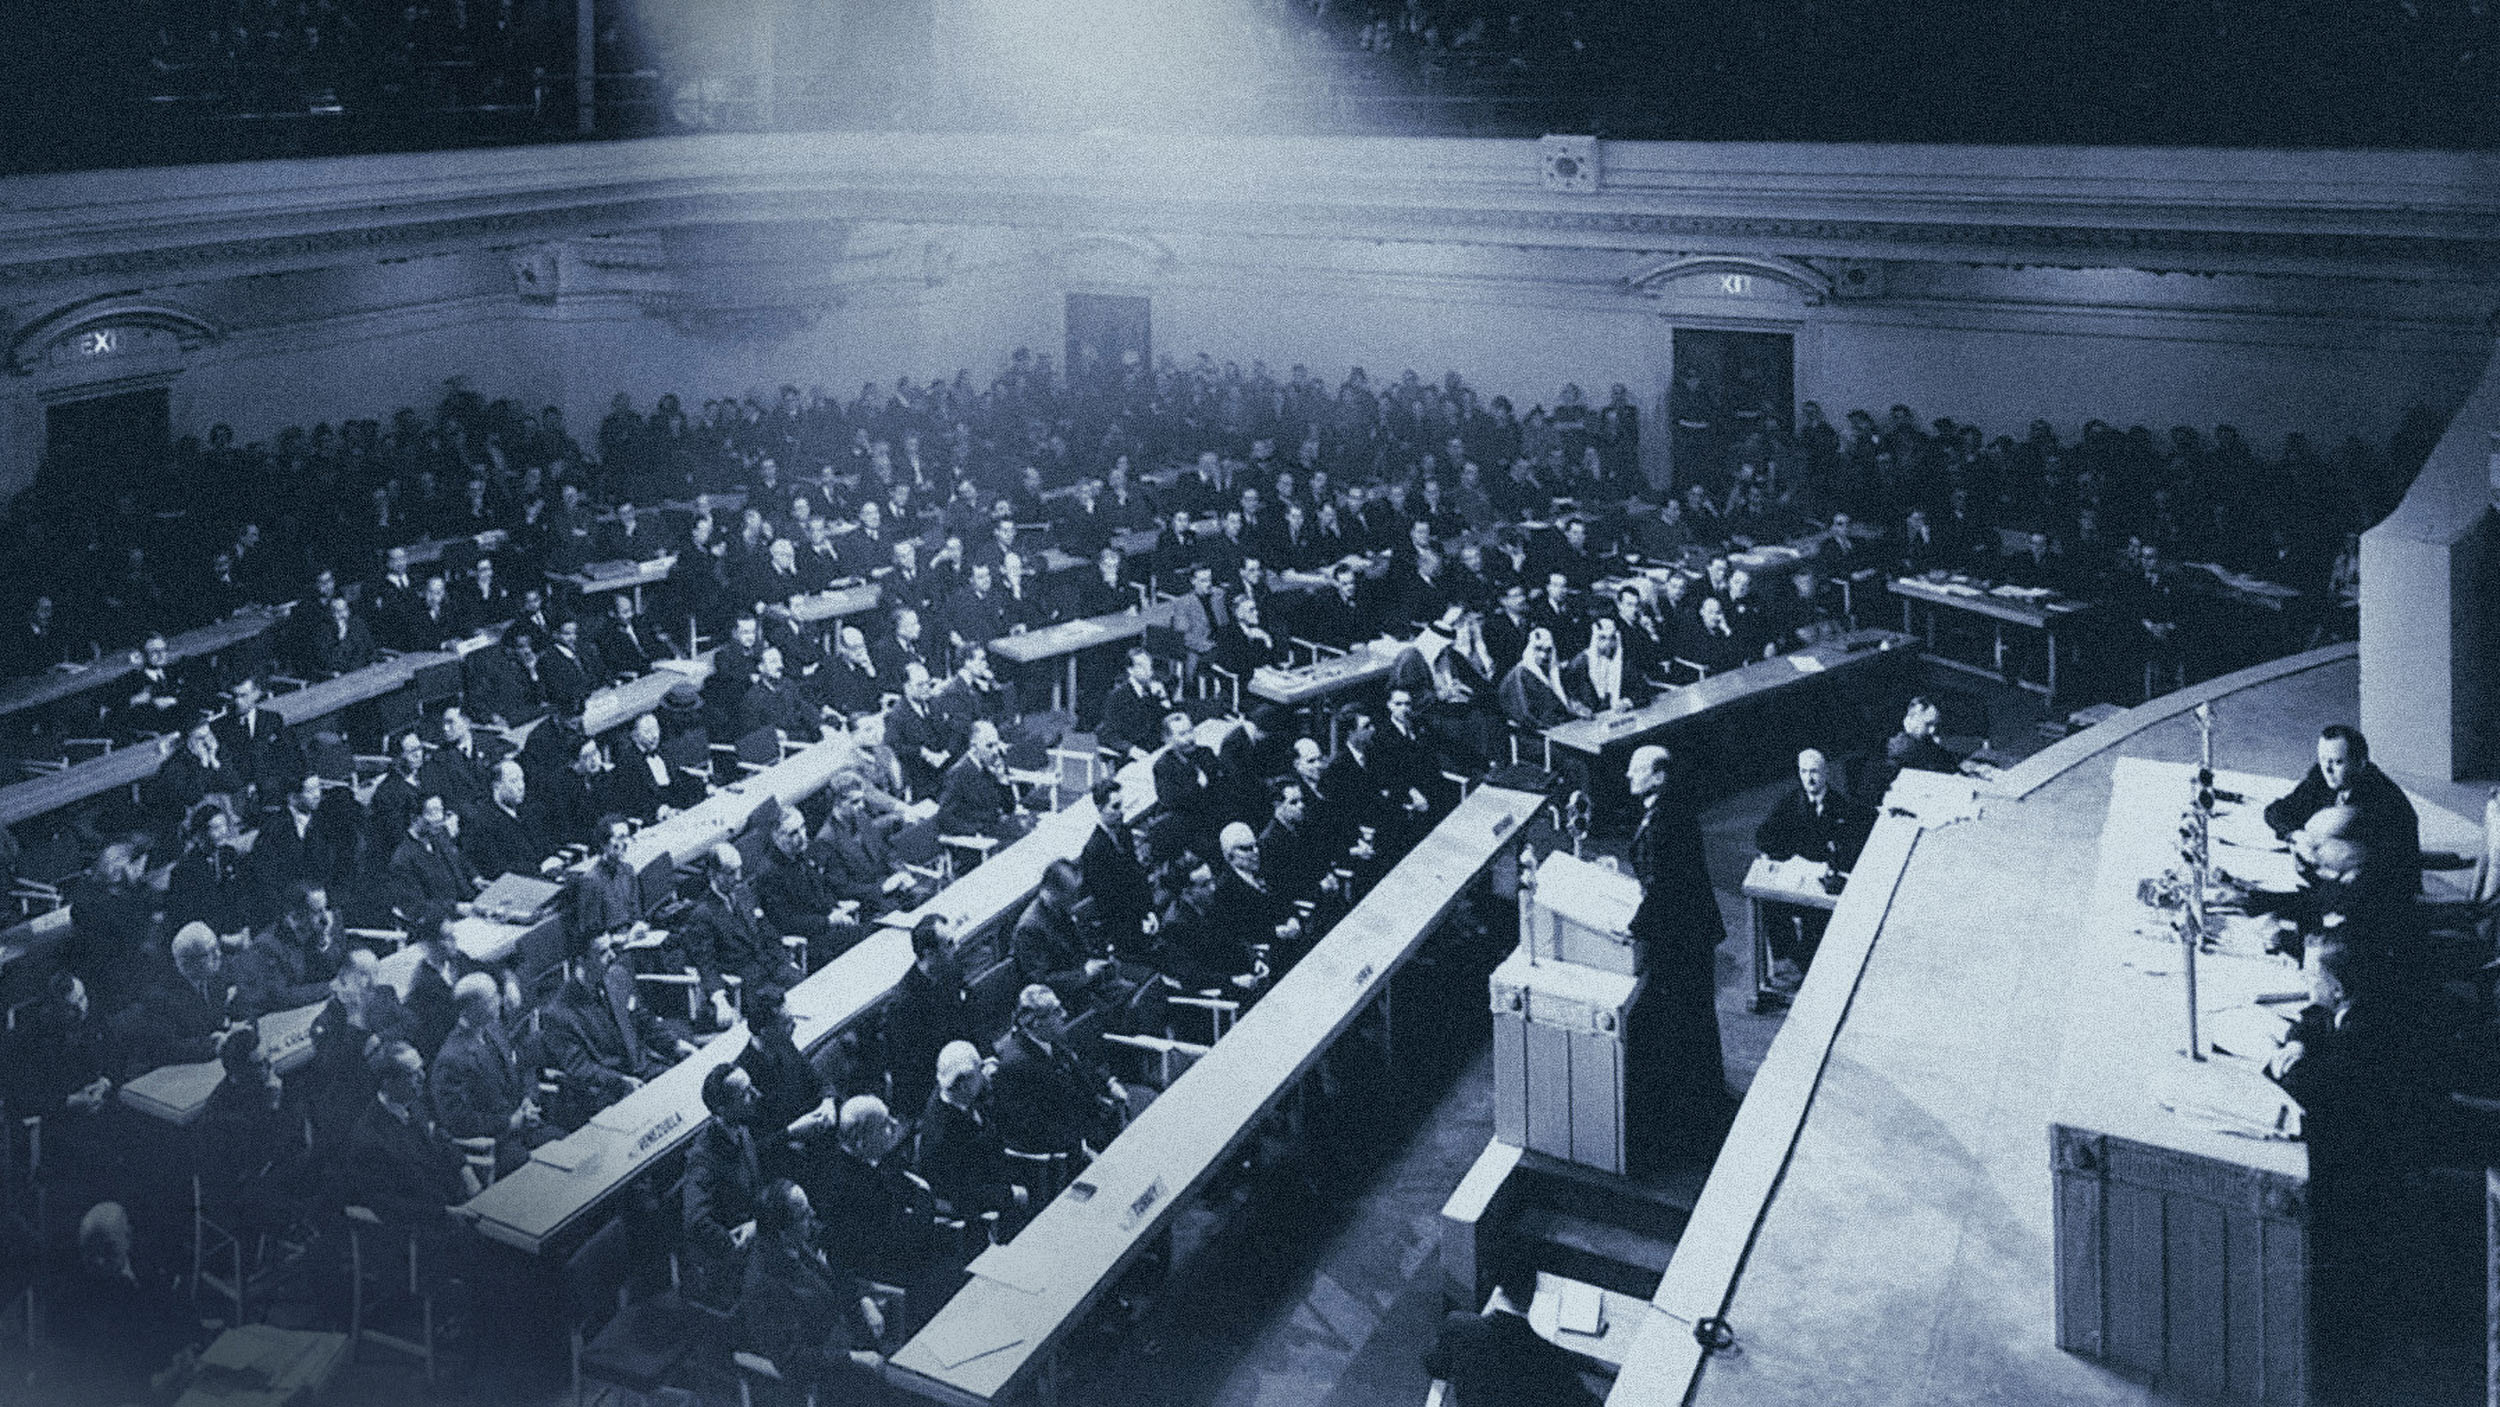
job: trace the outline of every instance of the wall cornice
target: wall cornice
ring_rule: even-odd
[[[1603,189],[1586,197],[1543,190],[1532,143],[1386,139],[1216,142],[822,134],[680,138],[606,144],[18,178],[0,184],[0,297],[41,285],[160,283],[705,223],[763,220],[865,220],[1042,228],[1063,239],[1106,230],[1509,244],[1658,253],[1933,260],[2194,272],[2489,281],[2500,277],[2500,158],[2454,153],[2159,152],[1608,143]]]

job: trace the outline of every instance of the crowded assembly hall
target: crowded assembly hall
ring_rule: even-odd
[[[0,1404],[1487,1405],[2499,1403],[2500,1161],[2500,361],[2500,235],[2485,7],[2369,3],[2312,34],[2238,2],[2143,33],[2154,7],[2111,3],[1981,36],[1938,4],[1729,2],[1723,26],[1627,4],[1226,0],[1186,19],[1134,0],[742,0],[711,7],[154,0],[113,16],[46,1],[37,94],[81,84],[94,107],[25,106],[0,205]],[[1816,33],[1892,66],[1800,68]]]

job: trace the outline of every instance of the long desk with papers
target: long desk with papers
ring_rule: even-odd
[[[1930,658],[1951,667],[1986,675],[2037,693],[2053,703],[2056,695],[2059,646],[2058,635],[2066,619],[2089,610],[2092,603],[2071,599],[2043,589],[1986,584],[1956,576],[1935,578],[1931,577],[1898,578],[1889,583],[1889,591],[1903,600],[1903,631],[1917,634],[1917,610],[1925,606],[1924,638]],[[1985,620],[1991,633],[1992,661],[1984,666],[1937,652],[1936,612],[1942,608]],[[2045,646],[2044,678],[2037,681],[2024,679],[2018,669],[2009,669],[2005,627],[2010,625],[2042,634]]]
[[[966,1285],[890,1360],[890,1381],[921,1396],[956,1404],[1003,1402],[1045,1376],[1059,1346],[1124,1272],[1387,986],[1466,888],[1544,801],[1539,795],[1487,786],[1478,788],[1426,837],[1205,1055],[1189,1068],[1011,1242],[975,1259]]]
[[[655,1161],[691,1140],[709,1117],[699,1093],[709,1069],[737,1058],[747,1039],[743,1024],[713,1038],[699,1052],[596,1116],[582,1130],[536,1151],[529,1163],[486,1189],[463,1208],[482,1235],[534,1256],[577,1226]],[[912,965],[909,927],[924,913],[942,913],[952,921],[958,946],[982,940],[1022,907],[1050,861],[1079,854],[1095,817],[1089,800],[1045,817],[1034,830],[909,915],[874,928],[867,937],[794,987],[786,996],[798,1046],[811,1054],[880,1005]]]
[[[1607,751],[1649,742],[1694,718],[1725,712],[1741,703],[1794,691],[1812,681],[1855,677],[1912,659],[1910,636],[1879,630],[1854,631],[1782,656],[1756,661],[1667,692],[1641,708],[1576,720],[1544,730],[1548,766],[1557,748],[1594,758]]]
[[[1253,673],[1247,690],[1257,698],[1288,707],[1299,707],[1386,679],[1409,643],[1388,639],[1357,643],[1344,653],[1319,659],[1314,663],[1290,669],[1263,667]]]
[[[1105,615],[1066,621],[1040,629],[996,638],[988,647],[991,656],[1019,666],[1031,666],[1062,657],[1066,659],[1065,706],[1083,714],[1085,710],[1078,696],[1078,657],[1083,651],[1140,638],[1150,626],[1170,627],[1174,618],[1174,603],[1164,600],[1142,610],[1126,610]]]
[[[67,699],[128,676],[141,666],[137,651],[110,651],[90,663],[61,666],[42,674],[0,684],[0,717],[37,708]],[[251,607],[227,618],[167,638],[169,659],[178,662],[210,655],[255,638],[286,617],[290,607]]]

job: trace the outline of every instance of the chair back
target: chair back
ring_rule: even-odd
[[[646,863],[637,874],[637,887],[642,909],[646,916],[655,913],[675,898],[677,884],[677,872],[675,862],[671,856],[662,853]]]
[[[1179,629],[1168,626],[1148,624],[1144,629],[1142,647],[1159,662],[1178,662],[1186,658],[1187,652],[1184,636]]]
[[[1033,1153],[1006,1147],[1003,1151],[1011,1169],[1031,1191],[1033,1204],[1038,1207],[1056,1197],[1066,1184],[1070,1158],[1067,1152]]]
[[[456,658],[427,664],[416,671],[414,679],[417,700],[420,707],[443,700],[457,697],[462,693],[463,679],[462,662]]]
[[[697,726],[664,741],[661,752],[664,758],[671,766],[681,771],[701,773],[711,766],[710,741],[708,730]]]
[[[737,739],[735,744],[737,760],[769,767],[782,759],[777,733],[770,726],[753,730]]]
[[[311,771],[326,781],[352,783],[355,779],[355,764],[352,749],[342,734],[326,729],[312,733],[304,749],[307,765]]]
[[[927,865],[935,863],[941,850],[934,818],[904,824],[890,839],[890,847],[895,860],[906,864]]]
[[[591,1338],[618,1309],[630,1275],[630,1243],[625,1220],[620,1217],[611,1219],[562,1262],[559,1285],[566,1325],[581,1338]]]

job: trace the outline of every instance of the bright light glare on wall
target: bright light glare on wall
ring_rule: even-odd
[[[940,9],[937,40],[941,53],[952,50],[971,93],[1004,114],[1056,124],[1077,123],[1149,130],[1186,118],[1197,121],[1255,98],[1267,65],[1259,41],[1238,0],[961,0],[960,5]]]

